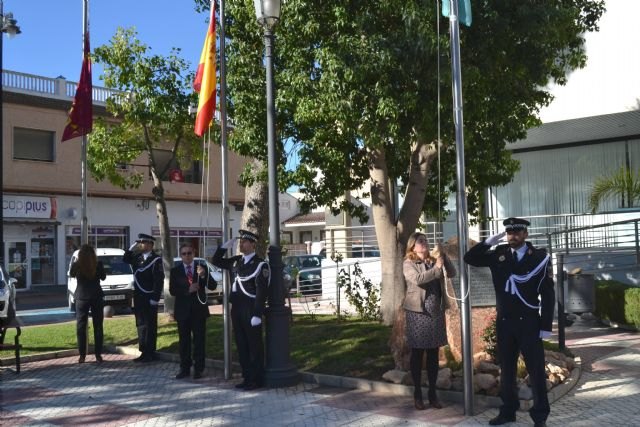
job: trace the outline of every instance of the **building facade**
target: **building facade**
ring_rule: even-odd
[[[4,70],[2,77],[4,90],[2,134],[3,214],[4,243],[2,249],[7,269],[18,281],[17,288],[23,290],[45,285],[65,285],[70,256],[80,245],[81,219],[81,139],[60,142],[76,84],[61,78],[54,79]],[[201,203],[202,177],[206,177],[202,165],[197,163],[185,171],[174,170],[163,182],[171,232],[171,243],[174,254],[182,242],[193,243],[198,256],[210,256],[220,242],[222,230],[220,151],[213,148],[208,186],[210,193]],[[105,182],[97,182],[89,176],[87,182],[87,211],[89,230],[89,243],[97,247],[126,248],[140,232],[159,236],[158,220],[152,192],[153,184],[150,178],[139,188],[123,190]],[[230,151],[228,166],[229,173],[230,235],[235,235],[239,227],[244,201],[244,188],[239,185],[237,178],[246,161]],[[106,114],[105,101],[109,91],[103,88],[94,87],[94,115]],[[132,167],[142,170],[148,169],[146,156],[141,156]]]

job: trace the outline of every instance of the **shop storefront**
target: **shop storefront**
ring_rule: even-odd
[[[215,250],[219,245],[222,234],[222,228],[199,229],[189,228],[171,228],[170,233],[170,239],[173,252],[176,255],[181,244],[186,243],[190,243],[196,252],[195,256],[208,258],[212,257]],[[158,240],[160,236],[159,227],[152,227],[152,235]],[[157,250],[161,247],[158,245]]]
[[[93,226],[88,228],[88,243],[96,248],[117,248],[124,249],[128,246],[129,226]],[[65,248],[66,264],[67,266],[74,251],[78,249],[81,245],[81,232],[82,230],[80,225],[72,225],[66,227],[65,234]]]
[[[56,199],[48,197],[3,195],[3,209],[4,245],[2,249],[6,267],[9,275],[17,280],[16,286],[17,290],[25,290],[37,285],[51,285],[56,283],[56,253],[55,253],[57,229],[60,223],[56,221]]]

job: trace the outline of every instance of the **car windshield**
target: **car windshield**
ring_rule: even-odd
[[[316,256],[312,256],[314,257],[306,257],[302,258],[301,263],[302,268],[307,268],[320,267],[321,265],[321,261],[320,257]]]
[[[103,264],[106,275],[110,276],[119,275],[128,275],[132,274],[132,270],[130,265],[122,261],[122,256],[112,255],[103,255],[98,257],[98,260],[102,262]]]

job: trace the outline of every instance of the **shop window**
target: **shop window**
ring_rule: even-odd
[[[55,133],[51,131],[21,128],[16,127],[13,131],[14,135],[13,142],[13,158],[16,160],[30,160],[50,162],[54,162],[54,149]]]
[[[177,162],[173,157],[171,151],[167,150],[154,150],[154,156],[158,170],[158,172],[163,172],[161,179],[164,181],[176,181],[189,183],[202,184],[202,163],[199,161],[193,161],[186,169],[181,169]],[[179,180],[174,179],[177,175],[181,176]]]

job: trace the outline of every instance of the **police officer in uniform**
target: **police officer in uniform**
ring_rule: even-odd
[[[534,403],[529,412],[536,426],[544,426],[550,411],[546,387],[545,360],[542,339],[551,335],[555,299],[550,257],[544,249],[535,248],[531,243],[527,242],[529,221],[519,218],[508,218],[503,222],[505,232],[492,236],[470,249],[464,256],[464,262],[477,267],[489,267],[491,271],[496,295],[497,319],[496,325],[498,354],[501,369],[500,386],[500,395],[503,402],[498,415],[489,421],[489,425],[500,425],[515,421],[519,403],[516,376],[518,355],[522,353],[530,379]],[[507,245],[498,243],[507,234]]]
[[[156,359],[157,320],[158,304],[163,290],[164,274],[162,258],[153,251],[155,240],[152,236],[140,232],[138,238],[124,254],[123,261],[131,265],[134,272],[134,311],[138,336],[140,355],[134,362],[150,362]]]
[[[242,371],[243,381],[235,386],[247,390],[252,390],[263,386],[264,364],[264,352],[262,326],[262,317],[264,310],[270,276],[269,266],[264,260],[255,254],[256,243],[258,239],[258,235],[246,230],[239,230],[239,250],[241,254],[227,258],[223,257],[228,248],[232,247],[235,239],[231,239],[218,248],[213,257],[212,263],[220,268],[230,270],[233,279],[230,300],[232,305],[231,316],[235,339]]]

